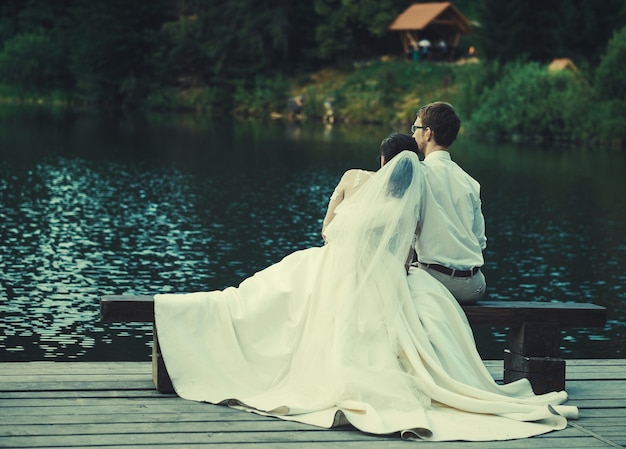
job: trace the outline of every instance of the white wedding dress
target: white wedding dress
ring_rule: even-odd
[[[161,350],[175,390],[182,398],[230,405],[263,414],[324,427],[348,423],[365,432],[379,434],[399,432],[402,437],[437,441],[450,440],[500,440],[527,437],[565,428],[568,419],[577,417],[577,407],[560,405],[568,399],[565,391],[536,396],[525,379],[506,385],[496,384],[482,363],[464,312],[446,289],[425,271],[412,268],[407,277],[404,265],[421,211],[420,196],[424,182],[417,157],[407,150],[391,160],[336,210],[337,214],[326,231],[327,245],[295,252],[242,282],[239,286],[211,292],[156,295],[155,318]]]

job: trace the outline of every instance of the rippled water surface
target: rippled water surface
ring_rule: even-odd
[[[139,323],[100,323],[98,296],[105,294],[145,294],[216,289],[238,284],[242,279],[294,250],[321,244],[319,233],[327,199],[342,172],[349,167],[375,168],[378,143],[392,128],[327,129],[312,123],[299,128],[279,123],[215,122],[199,117],[124,117],[53,115],[39,111],[0,112],[0,360],[149,360],[152,325]],[[609,308],[609,321],[604,329],[566,330],[563,349],[567,357],[624,357],[626,318],[626,159],[621,152],[588,148],[566,149],[479,143],[460,138],[453,148],[453,158],[481,182],[488,237],[485,272],[489,282],[489,298],[594,302]],[[484,358],[499,358],[506,343],[503,329],[478,330],[477,341]]]

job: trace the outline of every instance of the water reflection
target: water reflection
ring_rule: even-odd
[[[306,124],[295,133],[281,123],[213,122],[197,116],[148,118],[142,117],[0,116],[0,273],[0,336],[1,360],[148,360],[152,325],[139,323],[102,324],[99,320],[98,297],[103,294],[143,294],[214,289],[238,284],[244,277],[276,261],[293,250],[321,244],[319,231],[328,196],[346,167],[376,168],[377,143],[388,129],[331,129]],[[481,182],[489,242],[485,267],[491,298],[512,299],[592,301],[609,307],[609,323],[604,330],[575,330],[566,332],[563,349],[571,357],[622,357],[626,319],[624,262],[626,253],[624,157],[620,154],[576,150],[542,151],[530,148],[483,145],[461,139],[455,147],[454,157]],[[483,329],[476,334],[484,357],[499,358],[506,343],[502,329]]]

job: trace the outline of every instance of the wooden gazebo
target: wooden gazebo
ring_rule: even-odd
[[[471,29],[469,20],[450,2],[435,2],[431,3],[415,3],[409,7],[395,19],[388,29],[393,32],[399,32],[405,54],[418,46],[420,42],[426,41],[434,46],[438,44],[450,50],[451,55],[457,49],[461,35],[470,33]]]

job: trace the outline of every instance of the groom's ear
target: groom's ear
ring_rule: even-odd
[[[426,127],[423,131],[426,139],[428,141],[430,141],[432,136],[432,132],[430,127]]]

